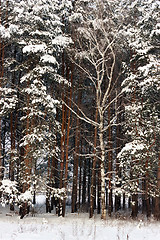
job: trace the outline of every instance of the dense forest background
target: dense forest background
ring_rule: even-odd
[[[57,215],[64,216],[67,203],[71,208],[71,212],[83,211],[89,213],[89,217],[93,217],[94,213],[101,214],[102,219],[115,214],[123,214],[130,209],[132,217],[136,219],[138,212],[150,217],[153,213],[156,219],[160,219],[160,117],[160,22],[159,13],[160,1],[156,0],[98,0],[94,1],[89,0],[0,0],[0,193],[2,206],[7,203],[13,211],[16,204],[19,206],[22,219],[36,201],[36,195],[42,193],[46,195],[46,211],[51,212],[55,205]]]

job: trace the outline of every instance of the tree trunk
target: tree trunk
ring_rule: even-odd
[[[96,184],[95,186],[96,178],[96,165],[97,159],[96,154],[97,138],[97,127],[95,127],[94,136],[94,148],[93,155],[94,153],[93,164],[92,169],[91,184],[91,190],[90,205],[90,213],[89,217],[92,218],[94,213],[95,196],[95,192]],[[96,108],[95,118],[95,122],[97,122],[98,116],[98,111]]]
[[[60,171],[60,188],[64,187],[63,186],[63,176],[64,166],[65,150],[65,129],[66,125],[65,118],[67,109],[66,108],[64,103],[63,102],[62,104],[62,118],[61,135],[61,154]],[[65,76],[65,66],[64,53],[63,51],[62,58],[62,75],[64,79]],[[63,81],[62,88],[62,101],[64,102],[65,100],[65,86]]]
[[[97,188],[97,214],[100,214],[101,210],[101,168],[100,170],[101,164],[101,160],[98,161],[97,177],[98,180],[97,185],[98,185]]]
[[[99,138],[101,154],[101,163],[100,167],[101,171],[101,208],[102,212],[101,215],[101,219],[106,220],[106,206],[105,189],[105,151],[103,135],[103,117],[100,113],[100,121],[99,134]]]
[[[78,117],[76,121],[76,125],[75,142],[75,148],[74,163],[73,176],[73,180],[72,197],[72,213],[76,212],[77,210],[77,190],[78,174],[78,165],[79,155],[78,157],[79,151],[80,135],[79,127],[80,123],[80,119]],[[80,108],[80,106],[82,98],[82,91],[79,90],[78,95],[78,108]],[[78,111],[78,116],[79,114],[79,109]]]
[[[14,127],[17,127],[13,125],[16,124],[16,120],[14,124],[14,114],[15,113],[11,112],[10,117],[10,124],[11,140],[11,152],[10,165],[10,169],[9,174],[10,172],[10,177],[11,181],[14,181],[14,159],[15,143],[15,134],[16,128]],[[15,81],[15,72],[13,73],[12,82],[12,87],[14,87]],[[16,50],[15,48],[14,55],[15,60],[16,58]]]
[[[11,113],[10,121],[11,135],[11,154],[10,163],[9,176],[11,181],[14,181],[14,159],[15,143],[15,134],[13,124],[13,113]],[[14,211],[14,204],[12,203],[10,203],[10,210],[13,211]]]
[[[159,196],[157,196],[155,200],[155,204],[154,217],[158,220],[160,220],[160,196]],[[159,195],[160,187],[160,152],[159,154],[158,168],[157,173],[157,180],[158,194]]]
[[[62,188],[63,188],[63,182],[64,172],[65,156],[65,144],[66,136],[65,132],[66,124],[66,119],[67,109],[64,103],[62,105],[62,118],[61,135],[61,153],[60,170],[60,183],[59,187]],[[64,53],[63,51],[62,58],[62,76],[65,77],[65,67]],[[65,88],[64,83],[63,81],[62,90],[62,101],[64,102],[66,100],[65,95]],[[59,214],[63,213],[62,212],[62,206],[63,204],[61,199],[59,199],[59,205],[60,209],[59,210]],[[68,74],[68,66],[67,68],[67,72],[66,74]]]
[[[149,193],[149,187],[148,178],[149,178],[148,174],[149,176],[148,171],[148,157],[147,157],[145,165],[146,172],[145,179],[145,198],[146,212],[147,217],[148,219],[151,215],[150,199],[150,197],[148,193]]]
[[[112,199],[112,188],[111,183],[112,173],[111,175],[112,167],[112,152],[111,148],[112,150],[111,137],[111,126],[109,126],[108,131],[108,143],[109,147],[108,158],[108,170],[109,174],[108,172],[109,184],[108,188],[109,190],[109,201],[108,210],[108,214],[111,218],[111,214],[113,207],[112,202],[113,204]],[[108,125],[110,125],[111,111],[111,106],[109,106],[108,111]],[[109,98],[109,103],[110,101],[110,96]]]
[[[133,219],[137,218],[138,210],[138,195],[137,194],[133,194],[132,199],[132,213],[131,214]]]
[[[83,166],[83,177],[82,192],[82,205],[84,206],[86,203],[86,170],[87,166],[86,159],[84,159]]]
[[[91,178],[91,160],[89,157],[88,162],[88,191],[87,196],[88,194],[87,198],[88,196],[88,202],[87,207],[88,205],[87,210],[88,213],[89,209],[88,208],[90,204],[90,196],[91,198],[90,193]],[[89,148],[89,154],[90,152],[90,146]]]
[[[65,191],[67,191],[67,185],[68,169],[68,165],[69,159],[68,159],[69,143],[70,130],[71,116],[71,109],[70,111],[72,100],[72,95],[73,79],[73,66],[72,64],[71,71],[71,84],[70,89],[69,100],[68,107],[69,105],[68,114],[68,118],[67,129],[66,144],[66,160],[65,169],[64,184]],[[66,200],[67,199],[64,199],[63,204],[63,210],[62,214],[63,218],[65,216]]]
[[[30,186],[29,182],[30,178],[30,163],[29,156],[30,148],[28,143],[24,148],[24,158],[23,162],[24,160],[23,173],[23,182],[24,180],[22,187],[22,192],[24,193]],[[30,121],[29,118],[29,95],[27,95],[27,116],[26,120],[25,133],[26,135],[29,134]],[[22,208],[21,206],[20,213],[22,219],[27,212],[27,203],[25,203],[27,202],[23,203]],[[28,79],[27,87],[29,87],[29,81]]]
[[[79,173],[79,196],[78,201],[79,199],[78,205],[78,209],[80,209],[81,203],[81,197],[82,183],[82,160],[80,156],[80,162],[79,166],[80,170]]]
[[[121,133],[120,128],[121,118],[121,114],[119,114],[117,118],[116,136],[116,155],[117,156],[119,151],[120,145],[120,140],[121,136],[120,135]],[[116,212],[121,209],[121,195],[119,194],[117,195],[115,195],[115,212]],[[117,174],[118,178],[121,178],[121,171],[119,167],[119,159],[116,157],[116,176]],[[120,101],[117,101],[117,106],[115,103],[115,111],[117,111],[120,105]],[[118,183],[117,185],[116,183],[116,187],[120,188],[121,186],[122,185]],[[117,90],[119,89],[118,85],[117,87]],[[117,91],[116,92],[117,95]]]

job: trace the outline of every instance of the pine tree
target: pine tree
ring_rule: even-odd
[[[58,148],[56,145],[56,137],[57,133],[60,129],[59,123],[56,119],[56,112],[57,108],[61,108],[59,99],[58,101],[57,91],[59,84],[63,81],[67,83],[64,78],[59,75],[59,65],[58,61],[61,56],[62,50],[71,43],[71,39],[63,34],[62,29],[61,14],[62,6],[60,7],[57,1],[34,1],[9,1],[9,16],[7,26],[7,28],[1,27],[1,33],[2,37],[8,40],[10,44],[16,46],[18,50],[18,57],[17,54],[14,60],[15,62],[20,55],[23,55],[23,61],[19,62],[18,66],[13,64],[14,66],[13,71],[18,71],[20,78],[18,89],[20,92],[22,102],[19,106],[21,114],[19,119],[22,132],[20,148],[23,149],[20,161],[19,175],[21,179],[19,183],[23,192],[27,191],[31,186],[35,186],[36,176],[42,165],[45,172],[45,163],[52,160],[50,159],[54,156],[58,157]],[[0,89],[5,93],[5,103],[3,100],[1,105],[2,114],[15,106],[16,100],[9,97],[15,94],[15,90],[7,88]],[[11,117],[11,131],[13,134],[12,119],[12,114]],[[47,93],[50,88],[55,89],[49,94]],[[11,59],[9,59],[9,63],[11,66]],[[7,94],[10,96],[6,99]],[[55,180],[52,178],[51,182]]]
[[[159,106],[158,102],[159,90],[159,77],[158,66],[159,40],[158,13],[159,5],[158,1],[132,1],[125,7],[129,13],[128,16],[133,16],[131,21],[126,26],[125,36],[128,42],[128,46],[131,50],[130,61],[130,65],[127,70],[127,77],[122,84],[127,101],[126,102],[125,111],[127,143],[118,155],[121,160],[121,166],[123,170],[122,188],[132,196],[132,204],[134,207],[137,201],[135,199],[135,195],[140,194],[145,197],[145,203],[148,218],[151,214],[150,205],[150,196],[155,198],[158,190],[156,184],[156,173],[158,169],[158,152],[157,154],[158,147],[157,142],[159,135]],[[141,188],[141,183],[145,187]]]

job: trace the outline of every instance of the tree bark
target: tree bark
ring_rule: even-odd
[[[83,164],[83,177],[82,192],[82,205],[83,207],[86,203],[86,170],[87,166],[86,159],[84,159]]]
[[[111,213],[113,208],[112,193],[111,179],[112,177],[111,170],[112,172],[112,152],[111,148],[112,150],[111,137],[111,128],[110,124],[111,112],[111,106],[109,106],[108,111],[108,126],[109,124],[108,133],[108,144],[109,148],[108,157],[108,169],[109,175],[108,173],[109,183],[108,187],[109,191],[109,201],[108,210],[108,214],[111,218]],[[110,96],[109,98],[109,103],[110,101]]]
[[[96,176],[96,165],[97,159],[96,154],[97,138],[97,127],[95,127],[94,132],[94,148],[93,153],[94,155],[92,169],[91,184],[91,191],[90,206],[90,213],[89,217],[92,218],[94,213],[94,207],[95,201],[94,203],[95,197],[95,190],[96,186],[95,184],[96,180],[95,182],[96,178],[95,180]],[[98,111],[96,108],[95,118],[95,122],[97,122],[98,116]]]
[[[100,167],[101,173],[101,207],[102,211],[101,215],[101,219],[106,220],[106,203],[105,199],[106,201],[105,194],[105,149],[104,144],[103,127],[103,120],[104,122],[102,114],[100,114],[100,121],[99,134],[99,138],[101,154],[101,163]]]
[[[154,217],[158,220],[160,220],[160,196],[156,196],[155,201],[155,202]],[[159,155],[158,167],[157,174],[157,180],[158,194],[156,195],[159,195],[160,187],[160,152]]]
[[[78,165],[79,155],[78,157],[79,152],[80,136],[79,125],[80,127],[80,120],[78,117],[76,121],[76,125],[75,142],[75,148],[74,163],[73,176],[73,180],[72,197],[72,213],[76,212],[77,210],[77,191],[78,175]],[[79,110],[82,98],[82,92],[83,91],[79,90],[78,95],[78,113],[79,115]]]
[[[101,169],[100,168],[101,164],[101,160],[98,161],[97,177],[98,180],[97,185],[98,185],[97,188],[97,214],[100,214],[101,210]]]
[[[70,111],[72,100],[72,96],[73,80],[73,65],[72,63],[71,72],[71,81],[70,79],[71,84],[70,89],[69,100],[68,107],[69,105],[68,114],[68,118],[67,129],[66,144],[66,160],[65,169],[64,184],[65,191],[67,191],[67,185],[68,169],[68,165],[69,161],[68,157],[69,145],[70,127],[71,123],[71,109]],[[64,199],[63,204],[63,210],[62,214],[63,218],[65,216],[66,200],[67,199]]]
[[[62,119],[61,134],[61,155],[60,170],[60,188],[64,187],[63,186],[63,178],[64,164],[65,148],[65,114],[66,108],[64,104],[63,102],[62,106]],[[65,88],[64,83],[63,81],[62,88],[62,100],[64,103],[65,98],[64,93],[65,95]],[[64,70],[65,72],[64,67],[65,69],[64,64],[64,53],[63,51],[62,58],[62,75],[64,78]]]

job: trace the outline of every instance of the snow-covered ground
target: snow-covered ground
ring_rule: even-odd
[[[122,220],[110,219],[106,221],[101,221],[98,217],[94,219],[90,220],[87,214],[79,214],[81,215],[71,214],[68,215],[64,218],[59,218],[52,214],[44,214],[40,216],[32,217],[27,217],[21,220],[18,216],[3,216],[3,213],[0,219],[0,239],[5,240],[86,240],[126,240],[160,240],[160,223],[156,222],[147,222]]]
[[[35,214],[35,216],[28,216],[21,220],[18,215],[14,214],[9,216],[7,216],[10,211],[5,208],[0,207],[0,240],[160,240],[160,222],[152,220],[149,221],[145,220],[144,221],[140,220],[135,221],[131,220],[119,220],[114,218],[110,218],[103,222],[98,215],[92,219],[88,219],[88,214],[84,213],[76,214],[67,213],[66,218],[58,217],[54,214]]]

